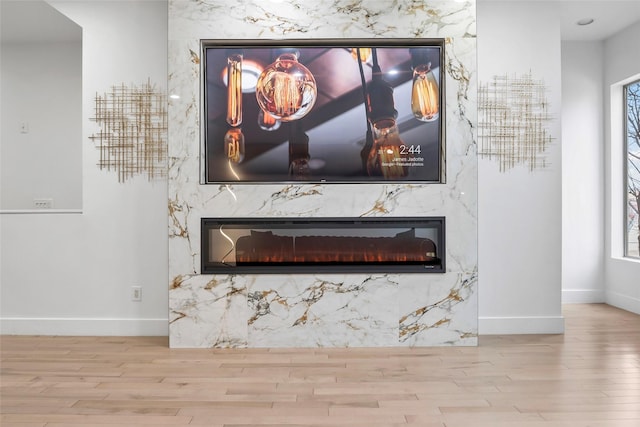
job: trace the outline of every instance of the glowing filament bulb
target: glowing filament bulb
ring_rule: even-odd
[[[278,120],[287,122],[300,119],[310,112],[317,98],[317,87],[314,77],[308,69],[298,62],[296,54],[281,54],[274,63],[264,69],[258,79],[256,87],[256,99],[261,109]]]
[[[270,114],[260,110],[258,117],[258,124],[260,128],[266,131],[272,131],[277,130],[282,123]]]
[[[244,136],[240,128],[233,128],[228,130],[224,138],[225,150],[228,161],[237,164],[242,162],[245,156],[245,141]]]
[[[363,63],[368,61],[372,54],[372,49],[370,48],[351,48],[351,55],[354,60],[358,60],[358,51],[360,51],[360,57]]]
[[[399,129],[395,123],[392,126],[380,128],[374,126],[374,143],[367,160],[367,171],[370,176],[381,175],[386,178],[398,178],[407,176],[408,172],[407,161],[407,155],[403,150],[404,144],[400,137]]]
[[[278,116],[286,117],[291,115],[300,108],[302,97],[297,88],[297,84],[295,78],[285,73],[276,73],[274,76],[274,91],[273,96],[275,112]]]
[[[413,114],[419,120],[427,122],[432,121],[437,119],[439,115],[439,91],[437,82],[429,64],[424,64],[415,67],[413,75],[413,82],[411,104]]]
[[[239,126],[242,122],[242,54],[231,54],[227,60],[227,84],[228,94],[227,99],[228,103],[227,108],[227,117],[226,119],[229,125],[234,126]]]

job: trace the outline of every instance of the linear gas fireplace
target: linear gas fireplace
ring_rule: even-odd
[[[412,273],[441,273],[445,271],[445,217],[403,217],[399,218],[288,218],[284,219],[264,218],[203,218],[201,222],[202,244],[201,273],[206,274],[269,273],[306,273],[329,272],[364,273],[389,272]]]

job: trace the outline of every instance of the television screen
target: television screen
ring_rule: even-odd
[[[202,41],[203,91],[202,167],[204,183],[264,183],[287,182],[325,183],[400,182],[444,182],[444,39],[381,40],[328,40]]]

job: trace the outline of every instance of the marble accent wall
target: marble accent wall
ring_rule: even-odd
[[[225,0],[169,0],[169,237],[170,343],[172,347],[331,347],[477,345],[477,207],[475,2],[376,0],[291,0],[284,2],[264,0],[229,2]],[[200,39],[373,38],[430,38],[446,38],[446,184],[364,184],[200,185]],[[446,274],[317,274],[265,275],[200,275],[200,217],[344,217],[389,216],[446,216]]]

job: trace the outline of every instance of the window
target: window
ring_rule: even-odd
[[[624,85],[625,119],[625,137],[626,167],[626,191],[627,193],[625,211],[625,256],[630,257],[640,258],[640,236],[639,232],[640,206],[640,80]]]

